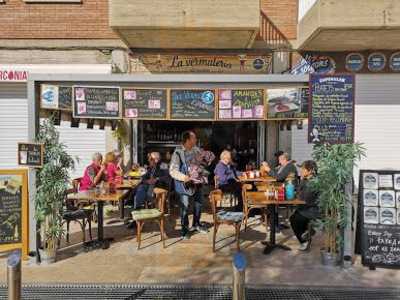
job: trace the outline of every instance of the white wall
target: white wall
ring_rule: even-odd
[[[298,17],[299,23],[301,20],[308,11],[317,1],[318,0],[299,0],[299,13]]]

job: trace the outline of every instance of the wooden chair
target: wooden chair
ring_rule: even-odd
[[[132,211],[132,219],[136,222],[137,226],[137,248],[140,249],[141,239],[141,233],[143,226],[146,221],[157,221],[160,227],[161,241],[163,242],[163,246],[165,249],[165,230],[164,226],[165,220],[164,222],[165,208],[166,200],[168,191],[163,189],[158,188],[154,188],[154,191],[156,208],[136,210]]]
[[[211,204],[213,216],[214,223],[213,240],[213,252],[215,252],[216,237],[219,226],[223,224],[232,225],[235,227],[235,233],[236,245],[239,252],[240,249],[240,243],[239,239],[240,233],[240,229],[243,219],[243,212],[232,212],[224,210],[218,210],[218,202],[222,201],[223,194],[222,191],[217,189],[218,190],[211,191],[209,197]]]
[[[230,204],[230,207],[232,207],[237,204],[236,203],[237,200],[234,194],[230,193],[223,193],[223,196],[221,200],[221,207],[225,199],[228,199]],[[219,180],[218,176],[214,176],[214,187],[216,190],[219,189]]]

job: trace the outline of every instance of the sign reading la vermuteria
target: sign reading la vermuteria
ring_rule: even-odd
[[[170,119],[179,120],[215,120],[215,90],[199,89],[171,89],[170,92],[171,106]]]
[[[48,109],[52,109],[72,111],[72,87],[64,86],[59,86],[48,84],[42,84],[41,89],[40,100],[41,108]]]
[[[310,75],[310,91],[309,136],[308,134],[309,143],[329,143],[333,144],[342,143],[352,143],[354,138],[354,75],[334,75],[330,76],[318,75]]]
[[[73,105],[73,116],[77,118],[97,118],[118,119],[121,115],[120,111],[121,107],[120,102],[120,87],[110,87],[88,86],[73,86],[73,93],[74,98]]]
[[[268,103],[268,119],[289,119],[293,118],[295,119],[308,118],[309,89],[310,88],[287,88],[285,89],[267,89]]]
[[[18,165],[24,166],[41,167],[43,166],[44,154],[44,146],[43,144],[31,143],[18,143]]]
[[[219,94],[218,109],[219,107],[218,119],[224,120],[231,119],[263,119],[265,115],[265,93],[263,89],[220,89]]]
[[[163,73],[233,73],[238,74],[242,73],[253,74],[267,74],[272,72],[272,54],[258,55],[241,54],[231,55],[219,55],[201,54],[197,55],[183,54],[143,54],[130,57],[131,72],[135,73],[140,72]]]
[[[22,248],[25,259],[28,253],[28,203],[27,170],[20,169],[18,170],[0,170],[0,252],[7,251],[18,248]]]
[[[357,233],[358,235],[358,249],[362,256],[362,263],[367,266],[374,267],[393,267],[400,268],[400,171],[376,170],[360,170],[359,198],[359,213]]]
[[[124,118],[141,119],[167,119],[167,100],[168,98],[166,89],[147,89],[131,88],[127,88],[122,90],[122,96],[123,116]]]

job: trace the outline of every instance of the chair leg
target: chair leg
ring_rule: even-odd
[[[235,223],[235,232],[236,240],[237,250],[240,251],[240,231],[241,223],[237,223],[236,225]]]
[[[218,229],[219,224],[217,223],[214,224],[213,239],[213,252],[215,252],[216,237]]]
[[[164,223],[164,218],[162,218],[159,220],[160,230],[161,240],[163,244],[163,248],[165,248],[165,238]]]
[[[83,219],[81,224],[79,225],[81,225],[82,233],[82,239],[83,243],[85,242],[86,238],[86,223],[85,219]]]
[[[69,239],[70,225],[70,221],[68,221],[66,222],[67,226],[66,239],[67,244],[69,244]]]
[[[137,247],[138,251],[140,249],[141,239],[141,234],[143,223],[142,221],[136,221],[137,227],[136,225],[137,229]]]
[[[244,218],[245,231],[244,229],[245,233],[247,230],[247,228],[248,218],[247,213]]]
[[[89,234],[90,240],[92,240],[92,234],[91,221],[92,217],[89,217],[88,220]]]

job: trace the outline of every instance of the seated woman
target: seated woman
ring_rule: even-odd
[[[105,172],[105,167],[102,163],[103,158],[101,154],[99,153],[94,153],[92,159],[92,163],[88,166],[85,169],[84,174],[81,180],[79,190],[81,191],[85,191],[89,189],[93,188],[103,179]]]
[[[115,152],[108,152],[106,155],[105,162],[105,166],[106,178],[108,183],[115,182],[115,181],[118,176],[122,176],[121,160],[119,158],[117,161],[117,158],[114,153]]]
[[[310,221],[319,217],[318,196],[318,192],[314,191],[311,186],[310,181],[317,173],[317,166],[315,162],[311,160],[306,160],[301,166],[301,181],[298,187],[298,195],[299,199],[304,201],[307,203],[304,205],[299,207],[290,218],[291,226],[296,236],[300,243],[299,250],[304,251],[309,249],[310,245],[310,236],[311,232],[307,232],[309,223]]]
[[[220,160],[216,166],[214,171],[217,181],[217,187],[222,190],[223,193],[233,193],[238,200],[237,210],[240,211],[243,209],[243,203],[241,189],[241,185],[238,180],[238,176],[240,176],[240,172],[236,171],[232,164],[232,160],[231,153],[225,149],[220,156]]]

